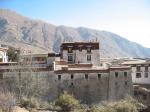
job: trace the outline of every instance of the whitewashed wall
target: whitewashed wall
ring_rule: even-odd
[[[132,67],[132,79],[133,83],[146,84],[150,84],[150,66],[148,69],[148,77],[146,77],[148,78],[144,77],[145,73],[145,67],[139,67],[141,68],[140,72],[137,73],[141,73],[141,78],[136,78],[136,74],[137,72],[136,67]]]
[[[68,61],[68,55],[71,54],[73,55],[73,58],[75,62],[76,63],[80,62],[81,63],[90,63],[94,65],[95,66],[99,66],[100,64],[100,57],[99,50],[91,50],[91,53],[87,53],[87,50],[83,50],[81,51],[77,50],[73,50],[73,53],[68,53],[68,51],[67,50],[63,50],[63,59],[67,61]],[[91,61],[87,61],[87,55],[91,55]]]

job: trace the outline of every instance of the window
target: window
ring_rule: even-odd
[[[82,47],[79,47],[79,51],[81,52],[82,51]]]
[[[73,57],[74,56],[70,55],[68,57],[68,62],[73,62]]]
[[[118,82],[115,82],[115,85],[118,86]]]
[[[88,74],[85,74],[85,79],[88,79]]]
[[[118,72],[115,72],[115,77],[118,78]]]
[[[148,78],[148,72],[145,72],[144,77],[147,78]]]
[[[75,83],[71,82],[71,86],[74,86],[74,84]]]
[[[128,83],[129,82],[125,81],[125,85],[128,85]]]
[[[98,79],[100,79],[101,78],[101,74],[98,74]]]
[[[75,78],[74,77],[73,73],[72,75],[71,73],[71,79]]]
[[[148,71],[148,66],[145,66],[145,71]]]
[[[87,49],[87,53],[91,53],[91,47],[88,47]]]
[[[136,78],[141,78],[141,73],[136,73]]]
[[[0,74],[0,79],[3,79],[3,74]]]
[[[91,61],[91,55],[87,55],[87,61]]]
[[[127,72],[124,72],[124,77],[127,77]]]
[[[136,69],[138,71],[140,71],[140,66],[137,66]]]
[[[61,80],[61,75],[58,75],[58,80]]]
[[[73,52],[72,47],[69,47],[68,49],[68,53],[72,53]]]

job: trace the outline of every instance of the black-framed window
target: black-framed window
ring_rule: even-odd
[[[87,55],[87,61],[91,61],[91,55]]]
[[[58,75],[58,80],[61,80],[61,75]]]
[[[148,78],[148,72],[145,72],[144,77],[147,78]]]
[[[115,77],[118,78],[118,72],[115,72]]]
[[[140,66],[136,66],[136,70],[139,71],[141,70],[141,67]]]
[[[71,73],[71,79],[75,78],[74,77],[73,73],[72,75]]]
[[[125,85],[128,85],[128,83],[129,82],[125,81]]]
[[[85,79],[88,79],[88,74],[85,74]]]
[[[73,62],[73,56],[72,55],[68,55],[68,62]]]
[[[82,47],[79,47],[79,51],[82,52]]]
[[[68,53],[73,53],[73,51],[72,47],[69,47],[68,49]]]
[[[3,79],[3,74],[0,74],[0,79]]]
[[[74,86],[74,84],[75,83],[71,82],[71,86]]]
[[[145,66],[145,71],[148,71],[148,66]]]
[[[127,72],[124,72],[124,76],[126,79],[127,75]]]
[[[141,78],[141,73],[136,73],[136,78]]]
[[[100,79],[101,78],[101,74],[98,74],[98,79]]]
[[[87,47],[87,53],[91,53],[91,47]]]

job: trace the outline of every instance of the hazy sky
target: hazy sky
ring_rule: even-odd
[[[100,30],[106,30],[115,33],[132,41],[142,44],[143,46],[150,47],[150,0],[0,0],[0,8],[5,8],[13,10],[25,16],[27,16],[36,19],[41,19],[46,21],[52,24],[59,25],[63,25],[75,27],[83,26]]]

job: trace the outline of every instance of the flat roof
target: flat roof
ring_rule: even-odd
[[[79,48],[86,49],[88,48],[86,47],[91,47],[91,49],[99,49],[99,42],[64,42],[66,43],[62,43],[61,46],[62,50],[66,50],[69,48],[67,47],[72,47],[73,51],[74,49],[79,50]]]
[[[55,65],[56,63],[55,68],[56,68],[54,72],[59,73],[109,73],[111,71],[118,71],[131,70],[131,67],[129,66],[113,66],[109,67],[99,66],[94,66],[91,64],[85,63],[87,64],[83,63],[83,64],[81,63],[77,64],[79,63],[73,64],[69,64],[65,61],[55,61]]]

